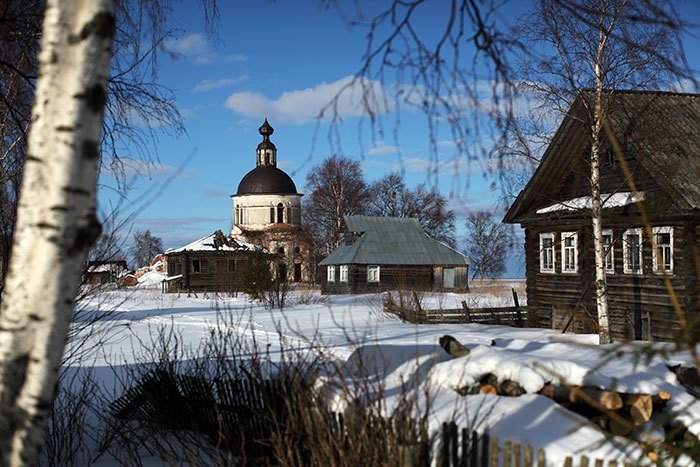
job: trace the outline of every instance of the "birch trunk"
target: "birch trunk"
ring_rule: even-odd
[[[599,36],[598,47],[595,66],[596,84],[594,99],[594,110],[592,130],[592,139],[590,159],[591,165],[591,190],[592,224],[595,265],[595,290],[598,324],[599,344],[611,343],[608,314],[608,293],[605,269],[605,254],[602,237],[602,207],[600,193],[600,163],[601,137],[603,113],[603,84],[604,80],[602,65],[607,37],[603,29],[602,20],[605,16],[605,8],[603,8]]]
[[[38,465],[48,415],[50,410],[68,327],[73,313],[75,292],[89,247],[101,231],[95,212],[95,200],[101,128],[114,19],[110,0],[48,0],[45,14],[39,76],[37,86],[11,259],[0,314],[0,465]]]

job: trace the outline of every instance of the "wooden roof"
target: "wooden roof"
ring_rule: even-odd
[[[683,211],[700,210],[700,95],[654,91],[617,91],[608,93],[609,105],[608,119],[617,139],[622,143],[625,158],[639,163],[639,172],[647,174],[653,181],[655,186],[677,208]],[[564,201],[560,188],[570,182],[573,166],[588,160],[590,144],[590,115],[586,105],[593,93],[583,92],[576,100],[560,125],[535,172],[504,217],[504,222],[513,223],[536,218],[536,210],[551,204]],[[625,186],[623,177],[620,181],[622,191],[631,191]]]

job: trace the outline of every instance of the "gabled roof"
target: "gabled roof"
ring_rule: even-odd
[[[634,158],[653,180],[655,186],[663,193],[681,210],[700,210],[700,95],[654,91],[616,91],[611,94],[608,119],[617,138],[627,141],[625,157]],[[590,126],[584,100],[590,97],[590,92],[583,92],[575,101],[554,136],[533,176],[511,206],[504,218],[504,222],[519,222],[532,215],[543,206],[545,195],[551,193],[554,186],[565,182],[566,170],[575,158],[588,156],[586,150],[590,144]],[[562,199],[546,198],[546,205],[566,201]],[[630,191],[626,186],[620,191]]]
[[[359,216],[345,216],[347,232],[356,237],[352,245],[342,244],[320,263],[320,265],[351,264],[406,265],[466,265],[473,264],[471,260],[461,253],[446,245],[430,237],[423,231],[418,220],[414,218],[381,217]]]
[[[265,250],[255,245],[224,236],[220,229],[212,234],[194,241],[182,247],[175,249],[168,249],[165,253],[166,255],[170,254],[183,252],[224,251],[244,251]]]

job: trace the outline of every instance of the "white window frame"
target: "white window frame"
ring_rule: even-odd
[[[565,274],[574,274],[578,272],[578,232],[562,232],[560,235],[561,261],[561,272]],[[568,262],[568,254],[573,252],[573,267],[569,267]],[[573,246],[566,246],[565,242],[568,239],[573,239]]]
[[[334,265],[331,265],[327,266],[327,282],[335,282],[335,267]]]
[[[379,283],[380,281],[380,266],[378,265],[368,265],[367,268],[367,282],[370,283]]]
[[[602,232],[603,237],[602,242],[604,250],[604,258],[605,270],[606,274],[614,274],[615,272],[614,238],[612,229],[603,229]],[[607,235],[610,239],[610,244],[607,246],[604,240]],[[608,259],[610,263],[610,266],[608,266]]]
[[[347,283],[348,281],[348,265],[340,265],[339,270],[339,281],[342,282]]]
[[[550,232],[551,233],[539,233],[539,248],[540,268],[540,272],[543,273],[554,274],[556,269],[556,251],[554,237],[554,233]],[[545,268],[545,251],[543,243],[545,239],[551,240],[551,268]]]
[[[674,229],[670,226],[663,226],[659,227],[652,227],[654,247],[652,251],[653,263],[653,272],[659,274],[673,274],[674,266],[673,255],[674,257]],[[665,233],[670,234],[670,243],[662,246],[668,246],[670,259],[670,268],[667,270],[662,267],[659,267],[659,259],[656,253],[662,253],[663,258],[662,248],[664,248],[656,242],[656,234],[663,234]]]
[[[642,228],[633,228],[625,231],[623,235],[623,252],[624,274],[634,274],[641,275],[643,272],[643,249],[642,245],[643,241],[642,232]],[[630,259],[631,261],[628,245],[628,235],[638,235],[639,239],[638,251],[639,259],[639,269],[632,269],[630,265]]]

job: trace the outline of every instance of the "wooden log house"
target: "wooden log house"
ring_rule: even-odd
[[[260,247],[225,236],[222,231],[218,230],[213,234],[195,241],[183,247],[166,251],[168,277],[165,279],[164,290],[168,292],[237,292],[240,286],[241,278],[247,264],[249,255],[257,250],[267,251]]]
[[[319,263],[325,270],[321,288],[323,294],[362,293],[392,290],[431,290],[468,291],[468,267],[472,263],[469,258],[450,247],[428,236],[422,229],[418,220],[413,218],[375,217],[367,216],[345,216],[346,230],[343,241],[331,254]]]
[[[620,91],[605,93],[610,103],[606,118],[621,148],[616,152],[607,138],[601,155],[601,197],[603,204],[603,236],[611,334],[616,338],[670,340],[685,321],[687,326],[697,326],[700,309],[698,274],[700,266],[700,95],[662,92]],[[576,99],[545,152],[536,171],[505,216],[504,222],[520,224],[525,230],[526,276],[530,325],[579,332],[596,332],[595,266],[590,205],[591,93],[582,93]],[[667,276],[681,307],[675,308],[664,281]],[[645,225],[640,205],[647,211],[650,225]]]

